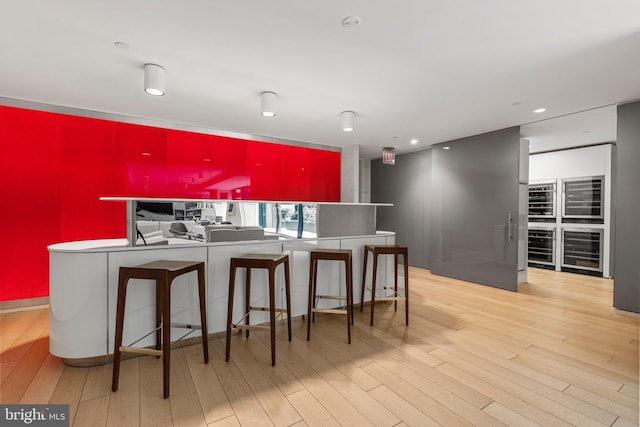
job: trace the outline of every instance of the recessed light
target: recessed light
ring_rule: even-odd
[[[511,105],[515,107],[518,106],[522,105],[522,102],[518,101],[514,102]]]
[[[129,47],[129,45],[123,42],[114,42],[114,46],[119,48],[122,49],[128,49]]]
[[[444,150],[448,150],[451,148],[448,146],[444,146],[443,148]]]
[[[414,145],[418,143],[418,139],[414,139],[416,138],[412,139],[411,138],[410,143]]]
[[[533,112],[538,114],[541,113],[545,112],[546,110],[546,108],[542,107],[544,108],[539,108],[533,111]]]

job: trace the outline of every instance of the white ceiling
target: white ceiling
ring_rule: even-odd
[[[363,157],[379,157],[383,146],[395,146],[398,153],[416,149],[440,142],[632,100],[640,99],[640,0],[548,0],[526,1],[502,0],[406,0],[400,1],[366,0],[244,0],[240,1],[204,0],[114,0],[99,2],[80,0],[4,0],[0,14],[0,96],[157,120],[173,123],[336,146],[360,144]],[[156,63],[166,68],[166,96],[147,96],[143,90],[143,64]],[[273,91],[278,94],[276,118],[266,118],[259,115],[261,91]],[[350,133],[340,131],[340,111],[356,111],[355,130]],[[346,16],[359,16],[361,24],[346,29],[340,24]],[[531,113],[537,107],[547,107],[544,114]],[[116,48],[115,42],[126,42],[128,49]],[[412,137],[421,140],[416,147],[408,143]]]
[[[615,104],[578,113],[572,114],[524,125],[520,129],[522,137],[529,139],[529,149],[530,153],[542,152],[551,150],[589,145],[605,142],[615,142],[617,138],[617,110]]]

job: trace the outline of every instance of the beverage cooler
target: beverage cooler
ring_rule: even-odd
[[[556,245],[556,231],[555,227],[551,228],[529,227],[528,234],[528,266],[547,268],[554,268],[556,263],[555,249]]]
[[[592,274],[602,273],[603,269],[603,229],[575,227],[577,228],[562,227],[562,245],[561,268],[573,271],[581,271],[588,272]]]
[[[556,215],[556,180],[552,181],[540,181],[529,184],[528,199],[528,211],[529,219],[533,221],[555,221]]]
[[[603,176],[595,177],[569,178],[563,180],[562,214],[563,222],[569,222],[577,220],[587,220],[595,222],[602,222],[604,218],[604,199]]]

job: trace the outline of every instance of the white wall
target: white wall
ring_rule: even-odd
[[[610,172],[611,157],[609,156],[611,145],[599,145],[587,147],[550,152],[539,154],[532,154],[529,159],[529,180],[531,181],[561,178],[582,177],[586,176],[605,175]],[[610,174],[607,181],[611,181]]]

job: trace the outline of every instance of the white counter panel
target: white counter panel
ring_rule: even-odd
[[[209,291],[207,308],[208,312],[209,333],[226,331],[226,321],[227,317],[230,261],[231,257],[238,257],[250,253],[269,253],[278,254],[282,253],[282,245],[278,240],[273,243],[250,243],[209,247],[208,258],[209,273],[208,278],[208,287]],[[251,278],[251,303],[255,306],[266,306],[265,301],[268,301],[268,276],[266,270],[260,269],[252,269]],[[244,316],[245,286],[246,270],[242,268],[237,270],[235,282],[233,322],[238,322]],[[284,282],[283,267],[278,266],[276,273],[276,305],[284,308]],[[251,323],[268,322],[268,313],[252,312],[251,317]]]
[[[304,242],[288,241],[284,243],[283,248],[293,261],[291,269],[292,281],[292,316],[306,315],[308,307],[308,295],[310,264],[310,251],[316,249],[340,249],[340,239],[323,239]],[[317,280],[318,294],[333,295],[344,295],[343,288],[344,272],[341,276],[341,269],[344,263],[332,261],[319,261],[318,276]],[[325,300],[316,306],[322,308],[326,307],[331,301]],[[339,301],[333,301],[335,303]]]
[[[318,248],[353,249],[354,303],[360,302],[363,249],[365,244],[394,244],[394,233],[380,232],[376,235],[353,237],[197,244],[129,248],[116,245],[114,241],[95,241],[63,243],[50,246],[50,352],[64,359],[84,359],[108,355],[113,352],[119,267],[134,266],[161,259],[200,261],[205,262],[208,333],[224,332],[226,327],[230,258],[250,253],[288,253],[290,258],[292,316],[306,314],[308,301],[309,251]],[[129,283],[127,293],[123,345],[129,345],[155,328],[155,281],[132,279]],[[175,279],[172,287],[172,322],[199,324],[199,310],[196,272],[192,272]],[[319,266],[318,285],[326,294],[343,294],[345,269],[341,262],[324,262]],[[252,274],[251,305],[267,306],[267,271],[254,270]],[[237,273],[233,321],[238,322],[244,314],[244,290],[245,271],[241,268]],[[279,267],[276,273],[276,306],[285,307],[283,267]],[[378,280],[381,285],[392,280],[392,260],[388,256],[379,269]],[[267,322],[268,313],[252,313],[251,323]],[[138,342],[134,346],[152,346],[156,339],[153,334]],[[173,329],[172,341],[185,334],[183,329]],[[370,300],[370,294],[365,293],[365,301]],[[199,335],[198,330],[189,337]]]
[[[105,326],[107,322],[107,253],[63,253],[49,252],[50,266],[50,288],[55,291],[50,292],[50,321],[49,330],[50,352],[56,356],[68,358],[92,357],[107,354],[108,331]]]
[[[119,269],[122,266],[134,266],[158,260],[169,260],[200,261],[205,262],[205,278],[206,276],[207,248],[182,247],[178,246],[174,248],[158,249],[151,251],[114,251],[108,253],[108,321],[107,325],[108,353],[113,353]],[[155,281],[149,280],[131,279],[127,287],[127,295],[125,309],[125,325],[123,335],[123,347],[128,345],[155,329]],[[171,287],[171,322],[200,324],[198,295],[197,276],[195,271],[175,278]],[[155,344],[155,333],[136,343],[136,346],[149,346]],[[171,334],[172,340],[176,340],[188,331],[181,329],[172,329]],[[196,331],[189,336],[197,336],[200,332]]]
[[[353,284],[354,298],[354,303],[359,303],[371,301],[371,296],[370,292],[365,292],[364,301],[361,301],[363,264],[364,256],[364,245],[386,245],[395,243],[395,235],[384,236],[365,238],[345,238],[341,240],[341,249],[352,249],[353,253],[353,268],[354,280]],[[393,280],[393,257],[383,256],[379,261],[377,276],[378,283],[382,285]],[[371,274],[373,261],[371,256],[367,265],[367,283],[371,283],[372,278]]]

